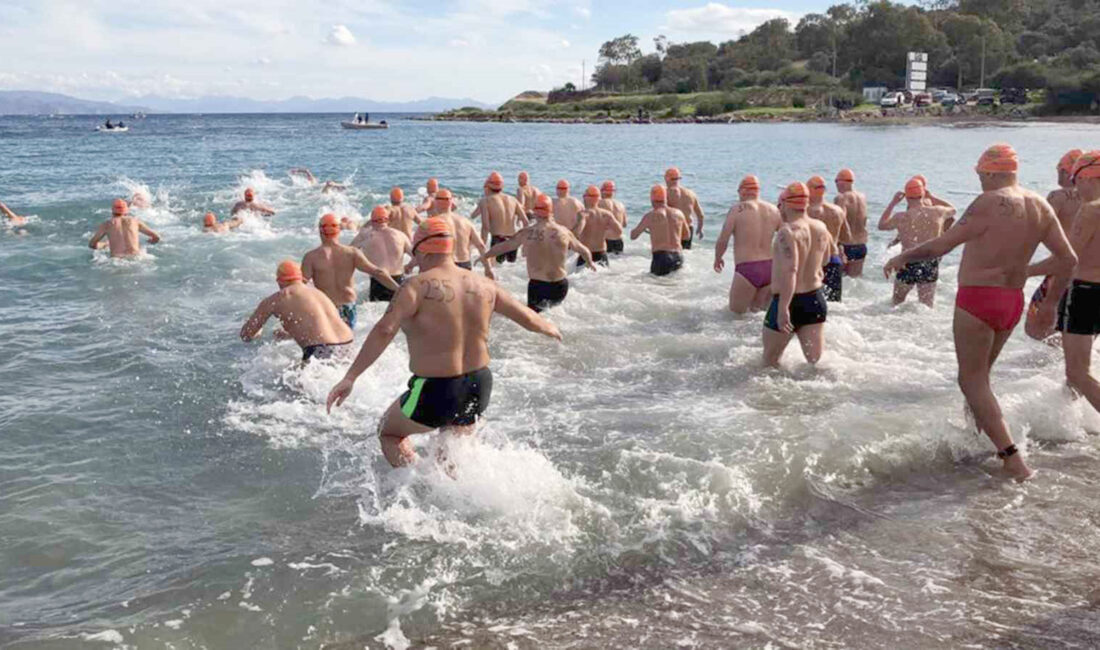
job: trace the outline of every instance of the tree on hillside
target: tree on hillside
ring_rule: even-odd
[[[908,51],[928,52],[932,66],[947,59],[950,52],[945,35],[935,28],[925,13],[919,9],[891,3],[887,0],[878,0],[868,4],[857,21],[853,22],[851,29],[850,52],[853,58],[852,78],[854,82],[866,81],[898,86],[904,81]]]
[[[606,42],[599,48],[599,55],[601,62],[617,65],[628,65],[642,56],[638,44],[639,38],[631,34],[627,34]]]

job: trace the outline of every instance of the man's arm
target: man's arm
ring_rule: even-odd
[[[631,241],[635,240],[648,230],[649,227],[650,213],[647,213],[631,231],[630,234]]]
[[[23,218],[16,214],[12,211],[2,202],[0,202],[0,210],[9,220],[13,221],[17,221]]]
[[[475,221],[481,217],[483,212],[483,208],[484,200],[479,200],[474,210],[470,213],[469,218],[471,221]]]
[[[897,229],[896,218],[894,211],[897,206],[904,197],[904,192],[897,192],[884,210],[880,218],[878,225],[878,229],[884,231],[893,230]]]
[[[361,251],[355,249],[355,268],[368,274],[392,291],[397,291],[400,286],[392,279],[388,273],[371,263]]]
[[[954,207],[951,203],[932,194],[931,191],[925,188],[925,195],[929,200],[933,206],[940,207]]]
[[[697,197],[693,191],[692,194],[692,210],[696,216],[697,220],[697,230],[700,238],[703,238],[704,216],[705,216]],[[690,220],[690,215],[686,215]]]
[[[483,263],[484,261],[518,249],[526,241],[529,230],[523,229],[513,237],[490,248],[482,254],[477,263]]]
[[[513,210],[515,218],[519,220],[523,228],[526,228],[529,224],[529,220],[523,206],[522,201],[516,201],[514,205],[514,210]]]
[[[492,270],[491,258],[486,255],[486,247],[483,239],[471,226],[470,231],[470,242],[478,252],[479,256],[479,260],[484,266],[486,278],[495,279],[495,275]]]
[[[106,223],[101,223],[91,238],[88,243],[89,248],[98,250],[100,242],[106,235]]]
[[[160,240],[160,236],[154,231],[141,221],[138,221],[138,230],[149,238],[149,244],[157,244]]]
[[[569,248],[580,255],[585,261],[587,267],[594,271],[597,271],[593,261],[590,249],[582,243],[580,241],[576,236],[570,233],[569,238]]]
[[[303,283],[308,284],[312,283],[313,279],[312,257],[308,252],[302,259],[300,266],[303,277]]]
[[[574,225],[571,231],[575,236],[579,236],[584,230],[587,219],[584,215],[585,209],[583,209],[577,211]]]
[[[773,289],[777,288],[779,297],[777,318],[780,330],[788,333],[793,331],[790,319],[790,305],[796,288],[798,261],[798,250],[789,229],[784,228],[779,230],[773,252],[777,274],[773,276],[772,283]]]
[[[727,214],[725,222],[716,241],[715,247],[714,270],[720,273],[724,268],[724,259],[730,240],[733,235],[736,214],[742,206],[738,205],[730,208]]]
[[[494,312],[502,315],[529,331],[541,334],[562,342],[562,336],[557,327],[526,306],[521,304],[507,291],[497,285],[494,308]]]
[[[605,231],[605,239],[621,239],[623,232],[623,227],[613,213],[605,210],[605,218],[607,222],[607,227]]]
[[[385,313],[372,328],[355,359],[343,378],[330,392],[326,401],[326,411],[331,412],[332,407],[342,405],[351,392],[358,377],[370,367],[385,350],[395,337],[404,321],[415,315],[419,307],[420,295],[417,289],[418,281],[413,281],[400,289],[392,299]]]
[[[1052,253],[1051,257],[1028,267],[1028,276],[1045,275],[1053,276],[1047,292],[1051,296],[1060,296],[1068,285],[1078,261],[1075,251],[1086,250],[1097,229],[1096,210],[1086,207],[1076,216],[1068,240],[1059,222],[1052,212],[1048,219],[1048,225],[1042,241],[1043,245]],[[1055,304],[1057,301],[1050,300],[1043,303]]]
[[[255,204],[254,209],[262,214],[266,216],[270,216],[276,214],[276,210],[267,205],[263,204]]]
[[[270,296],[260,302],[257,308],[241,328],[240,333],[240,337],[242,341],[247,342],[252,341],[260,335],[267,320],[273,315],[274,297]]]
[[[979,211],[977,207],[983,198],[979,197],[968,209],[961,219],[949,230],[938,237],[900,254],[888,261],[884,268],[884,274],[888,277],[891,272],[895,271],[910,262],[942,257],[957,247],[983,234],[989,226],[989,220],[973,216]]]

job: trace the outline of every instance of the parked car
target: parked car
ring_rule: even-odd
[[[934,89],[931,93],[932,102],[937,103],[941,103],[944,98],[949,92],[941,89]]]
[[[889,92],[884,95],[880,101],[880,107],[885,108],[896,108],[902,105],[903,101],[903,95],[898,92]]]
[[[1002,104],[1010,103],[1011,104],[1028,104],[1028,92],[1026,89],[1018,88],[1007,88],[1001,90],[1000,100]]]
[[[996,105],[996,93],[994,89],[983,88],[976,91],[977,104],[980,106],[992,106]]]
[[[941,99],[939,103],[945,107],[952,107],[958,105],[963,105],[966,103],[964,99],[956,93],[946,92]]]
[[[977,99],[977,91],[965,91],[960,94],[960,104],[974,103]]]
[[[922,92],[923,93],[916,93],[913,99],[915,107],[921,108],[930,106],[933,102],[933,97],[931,94]]]

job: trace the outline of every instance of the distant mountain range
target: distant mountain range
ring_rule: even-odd
[[[491,109],[496,107],[470,99],[458,99],[434,97],[410,102],[382,102],[353,97],[314,99],[298,96],[283,100],[268,101],[226,96],[211,96],[193,99],[174,99],[156,96],[139,97],[131,104],[84,100],[60,94],[31,91],[0,91],[0,115],[86,114],[103,115],[127,114],[139,111],[150,113],[343,113],[366,112],[386,113],[391,112],[439,112],[466,106]]]

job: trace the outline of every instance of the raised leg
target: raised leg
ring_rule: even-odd
[[[416,462],[418,457],[407,438],[414,434],[427,433],[433,429],[419,424],[406,417],[401,410],[400,400],[397,400],[388,408],[379,425],[379,436],[383,454],[392,467],[402,467]]]

